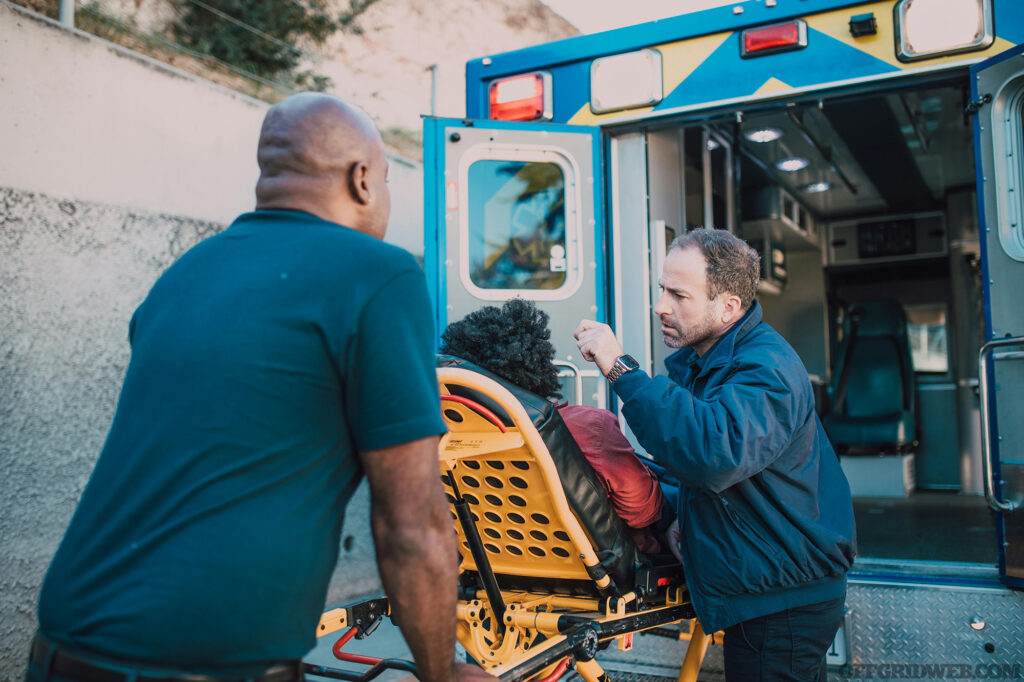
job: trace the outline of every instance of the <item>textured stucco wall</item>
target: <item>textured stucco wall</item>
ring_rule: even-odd
[[[64,200],[0,187],[0,396],[0,593],[0,678],[11,679],[21,675],[27,643],[35,626],[35,600],[42,577],[90,473],[112,417],[128,356],[127,324],[134,309],[163,269],[192,244],[220,229],[220,225],[78,201]]]
[[[194,243],[224,227],[220,224],[94,203],[69,200],[0,187],[0,485],[0,680],[18,679],[23,673],[27,646],[35,627],[35,603],[42,578],[89,476],[110,424],[128,359],[127,326],[132,313],[161,272]],[[350,505],[343,537],[344,548],[327,603],[379,590],[368,526],[368,499],[364,486]]]

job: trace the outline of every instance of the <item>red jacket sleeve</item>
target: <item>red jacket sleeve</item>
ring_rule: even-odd
[[[631,528],[638,529],[651,525],[660,519],[664,500],[659,484],[651,471],[643,465],[620,429],[616,417],[610,411],[588,406],[569,405],[559,408],[559,412],[574,438],[601,481],[617,514]]]

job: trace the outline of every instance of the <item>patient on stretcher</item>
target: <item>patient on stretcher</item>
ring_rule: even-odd
[[[561,398],[556,366],[552,362],[556,352],[549,339],[548,316],[531,302],[513,298],[500,308],[487,306],[448,326],[442,335],[441,353],[469,361],[517,386],[547,399]],[[589,406],[559,405],[558,412],[603,486],[615,511],[626,525],[638,549],[647,554],[662,553],[662,545],[656,533],[657,528],[666,525],[663,516],[671,516],[656,477],[640,460],[619,428],[617,418],[609,411]]]

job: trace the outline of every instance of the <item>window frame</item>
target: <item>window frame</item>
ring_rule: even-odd
[[[1000,246],[1006,255],[1014,260],[1024,262],[1024,172],[1024,77],[1018,77],[1009,81],[998,94],[994,103],[992,140],[995,153],[994,164],[996,186],[997,224],[996,229]]]
[[[465,200],[460,202],[458,215],[459,248],[461,256],[459,260],[459,278],[467,292],[481,300],[502,301],[515,297],[537,301],[554,301],[570,299],[583,284],[583,254],[580,219],[581,213],[581,199],[577,184],[581,175],[578,165],[568,152],[558,147],[545,145],[503,144],[476,144],[462,155],[459,162],[459,185],[465,189]],[[478,161],[500,161],[534,163],[552,163],[558,166],[563,174],[565,221],[566,280],[556,289],[530,289],[482,288],[472,281],[470,273],[469,245],[470,241],[469,211],[472,188],[469,182],[469,168]]]

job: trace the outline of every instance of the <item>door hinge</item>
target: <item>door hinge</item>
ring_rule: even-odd
[[[992,100],[991,94],[984,94],[979,99],[971,101],[965,106],[965,115],[973,115],[983,106],[990,103]]]

